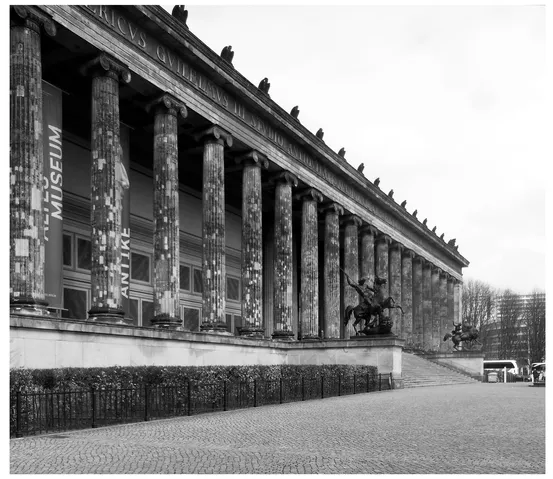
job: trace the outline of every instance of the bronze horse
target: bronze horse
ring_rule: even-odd
[[[363,319],[364,321],[362,331],[366,331],[367,329],[377,325],[377,320],[382,320],[382,314],[385,309],[392,309],[397,308],[404,314],[403,308],[399,305],[396,305],[394,299],[388,296],[385,300],[378,304],[369,304],[368,307],[362,303],[354,307],[352,306],[347,306],[345,310],[344,321],[344,326],[348,326],[352,311],[355,318],[353,325],[356,335],[360,334],[356,327]],[[371,319],[374,315],[374,319]]]
[[[465,348],[469,350],[476,344],[483,344],[478,340],[479,332],[476,327],[465,324],[460,325],[453,323],[455,328],[451,333],[446,333],[443,340],[446,341],[451,338],[454,345],[454,349],[458,351],[458,346],[463,342]]]

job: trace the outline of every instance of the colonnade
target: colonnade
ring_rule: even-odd
[[[313,188],[298,187],[298,178],[288,170],[273,174],[270,179],[274,189],[274,260],[272,269],[263,268],[262,201],[261,171],[268,168],[269,158],[253,149],[236,159],[242,167],[242,327],[239,333],[245,336],[262,337],[264,333],[263,308],[263,274],[273,274],[273,339],[288,340],[293,338],[293,201],[301,203],[300,289],[299,320],[300,339],[305,341],[349,337],[353,330],[343,331],[343,307],[359,303],[358,294],[342,281],[340,268],[353,279],[378,276],[387,279],[386,291],[405,311],[392,310],[393,332],[411,344],[430,349],[446,350],[442,338],[459,316],[459,281],[425,259]],[[44,251],[42,213],[42,153],[40,37],[42,27],[50,34],[56,33],[52,21],[30,6],[16,10],[20,20],[11,25],[10,105],[11,135],[11,183],[10,300],[12,307],[28,313],[47,314],[44,298]],[[82,67],[82,73],[92,77],[91,158],[91,233],[92,251],[90,320],[118,323],[124,321],[121,291],[121,200],[119,122],[119,86],[131,80],[130,70],[115,58],[103,53]],[[154,125],[154,238],[154,317],[150,320],[155,327],[170,329],[179,328],[179,254],[178,117],[187,117],[186,104],[165,92],[148,106]],[[226,289],[225,258],[225,187],[224,162],[225,150],[233,146],[232,134],[215,124],[196,134],[196,140],[203,144],[202,241],[202,332],[226,333],[225,314]],[[319,261],[319,216],[324,222],[323,262]]]

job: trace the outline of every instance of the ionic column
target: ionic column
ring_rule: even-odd
[[[305,341],[319,340],[319,277],[318,262],[319,258],[318,249],[318,229],[317,204],[323,200],[323,195],[312,187],[295,196],[302,201],[301,254],[301,272],[300,285],[301,299],[300,310],[301,314],[300,323],[301,339]]]
[[[413,291],[412,295],[413,307],[413,345],[418,348],[423,348],[423,267],[424,259],[418,255],[414,255],[412,267],[412,281]]]
[[[233,142],[231,135],[217,126],[212,126],[195,136],[196,141],[203,140],[204,144],[203,159],[203,181],[202,204],[203,221],[202,234],[202,282],[203,286],[202,301],[202,322],[200,328],[201,332],[210,332],[227,334],[225,315],[226,295],[225,244],[225,216],[224,151],[225,145],[231,147]]]
[[[445,342],[443,339],[446,332],[452,330],[448,328],[448,316],[447,287],[448,278],[449,274],[445,272],[440,272],[440,315],[441,325],[438,340],[439,338],[440,344],[440,351],[444,352],[448,350],[448,343],[451,343],[451,341]]]
[[[453,276],[449,275],[447,281],[447,327],[451,326],[452,330],[455,322],[454,309],[454,288],[456,280]],[[444,342],[447,346],[447,350],[451,351],[453,346],[451,341]],[[447,328],[445,332],[450,331]]]
[[[274,309],[273,324],[274,330],[272,338],[278,340],[292,340],[294,336],[292,328],[293,283],[292,228],[292,186],[297,187],[298,179],[289,172],[282,172],[271,179],[275,184],[275,245],[274,268]]]
[[[344,229],[344,270],[354,283],[359,280],[359,248],[358,229],[362,223],[360,218],[351,214],[344,217],[342,222]],[[360,301],[359,295],[354,288],[350,287],[344,280],[344,307],[351,306],[357,306]],[[348,339],[356,333],[353,327],[353,317],[344,331],[343,339]]]
[[[376,253],[375,264],[376,276],[382,279],[386,279],[387,281],[386,285],[383,285],[382,290],[385,297],[389,296],[388,259],[389,254],[388,250],[392,240],[388,235],[384,234],[380,234],[376,237],[375,248],[375,255]]]
[[[453,306],[454,310],[453,313],[454,321],[457,323],[462,323],[462,306],[461,302],[462,300],[462,282],[458,280],[455,280],[454,289],[454,293]]]
[[[180,289],[180,278],[179,217],[178,139],[178,113],[186,119],[187,111],[185,105],[166,93],[149,105],[147,111],[155,111],[154,128],[154,205],[153,209],[154,217],[154,233],[153,237],[154,249],[154,317],[150,319],[153,326],[166,329],[175,329],[181,325],[179,297]]]
[[[423,305],[422,309],[423,319],[423,349],[428,350],[432,349],[432,276],[431,272],[433,264],[425,261],[422,268],[422,291]]]
[[[81,72],[92,76],[91,187],[91,307],[88,319],[105,322],[124,322],[124,312],[122,306],[121,275],[121,215],[122,211],[121,164],[119,101],[119,82],[130,83],[131,76],[127,67],[107,54],[103,53],[82,67]]]
[[[41,27],[51,36],[56,35],[56,27],[52,20],[37,9],[25,6],[15,6],[10,27],[10,239],[10,312],[40,315],[47,315],[44,287],[44,267],[45,257],[43,207],[43,197],[42,82]]]
[[[375,238],[377,234],[377,229],[370,225],[364,225],[360,228],[361,242],[361,250],[360,254],[361,258],[360,263],[360,276],[370,278],[370,284],[372,285],[374,281],[375,275]]]
[[[440,273],[443,271],[438,267],[433,265],[431,276],[432,305],[431,338],[432,350],[437,351],[439,350],[442,338],[439,336],[441,332],[441,302],[440,279]]]
[[[402,322],[401,337],[406,340],[406,346],[413,346],[413,262],[414,252],[408,249],[405,249],[402,254],[401,273],[401,305],[404,311],[402,318]]]
[[[324,338],[330,338],[339,339],[340,335],[342,319],[340,311],[340,239],[339,216],[343,215],[344,211],[342,207],[335,202],[325,206],[323,210],[325,217],[324,252]]]
[[[401,290],[401,258],[403,247],[403,245],[395,241],[394,240],[389,248],[389,294],[397,305],[402,305]],[[401,311],[397,308],[390,309],[390,318],[393,323],[392,333],[400,337],[403,337],[403,331],[402,316]]]
[[[242,178],[242,262],[242,316],[243,326],[238,333],[242,336],[255,337],[263,337],[264,333],[263,320],[263,253],[262,222],[262,201],[261,168],[268,168],[268,161],[265,156],[255,151],[251,151],[236,160],[243,164]]]

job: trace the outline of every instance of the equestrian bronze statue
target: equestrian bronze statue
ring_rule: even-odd
[[[461,343],[463,343],[463,349],[470,350],[476,344],[482,344],[478,339],[479,333],[478,329],[475,327],[465,323],[457,323],[453,322],[454,330],[444,336],[444,341],[451,339],[454,345],[454,349],[458,351],[458,348]]]
[[[352,281],[348,275],[342,270],[347,280],[349,286],[353,287],[357,291],[361,298],[361,302],[356,306],[348,305],[345,310],[344,319],[344,326],[348,325],[352,312],[356,320],[353,325],[356,335],[364,334],[366,335],[390,333],[393,323],[388,316],[384,316],[384,310],[397,308],[404,314],[403,310],[400,305],[396,305],[394,300],[391,296],[385,297],[384,286],[388,283],[385,278],[376,277],[372,288],[369,284],[369,278],[361,278],[358,284]],[[357,325],[363,321],[361,328],[358,332]]]

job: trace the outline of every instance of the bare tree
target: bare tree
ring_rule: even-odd
[[[491,348],[489,331],[492,326],[493,314],[495,303],[496,292],[489,284],[479,280],[470,279],[463,284],[462,299],[462,321],[478,328],[480,333],[479,339],[482,344],[482,351],[487,351]]]
[[[528,352],[530,363],[541,362],[545,357],[545,346],[546,342],[545,331],[545,293],[537,290],[533,290],[526,303],[524,313],[524,318],[527,328]]]
[[[498,299],[497,308],[497,314],[499,330],[499,359],[518,359],[525,357],[524,350],[524,338],[522,332],[522,327],[524,315],[524,309],[523,298],[509,289],[502,292]]]

